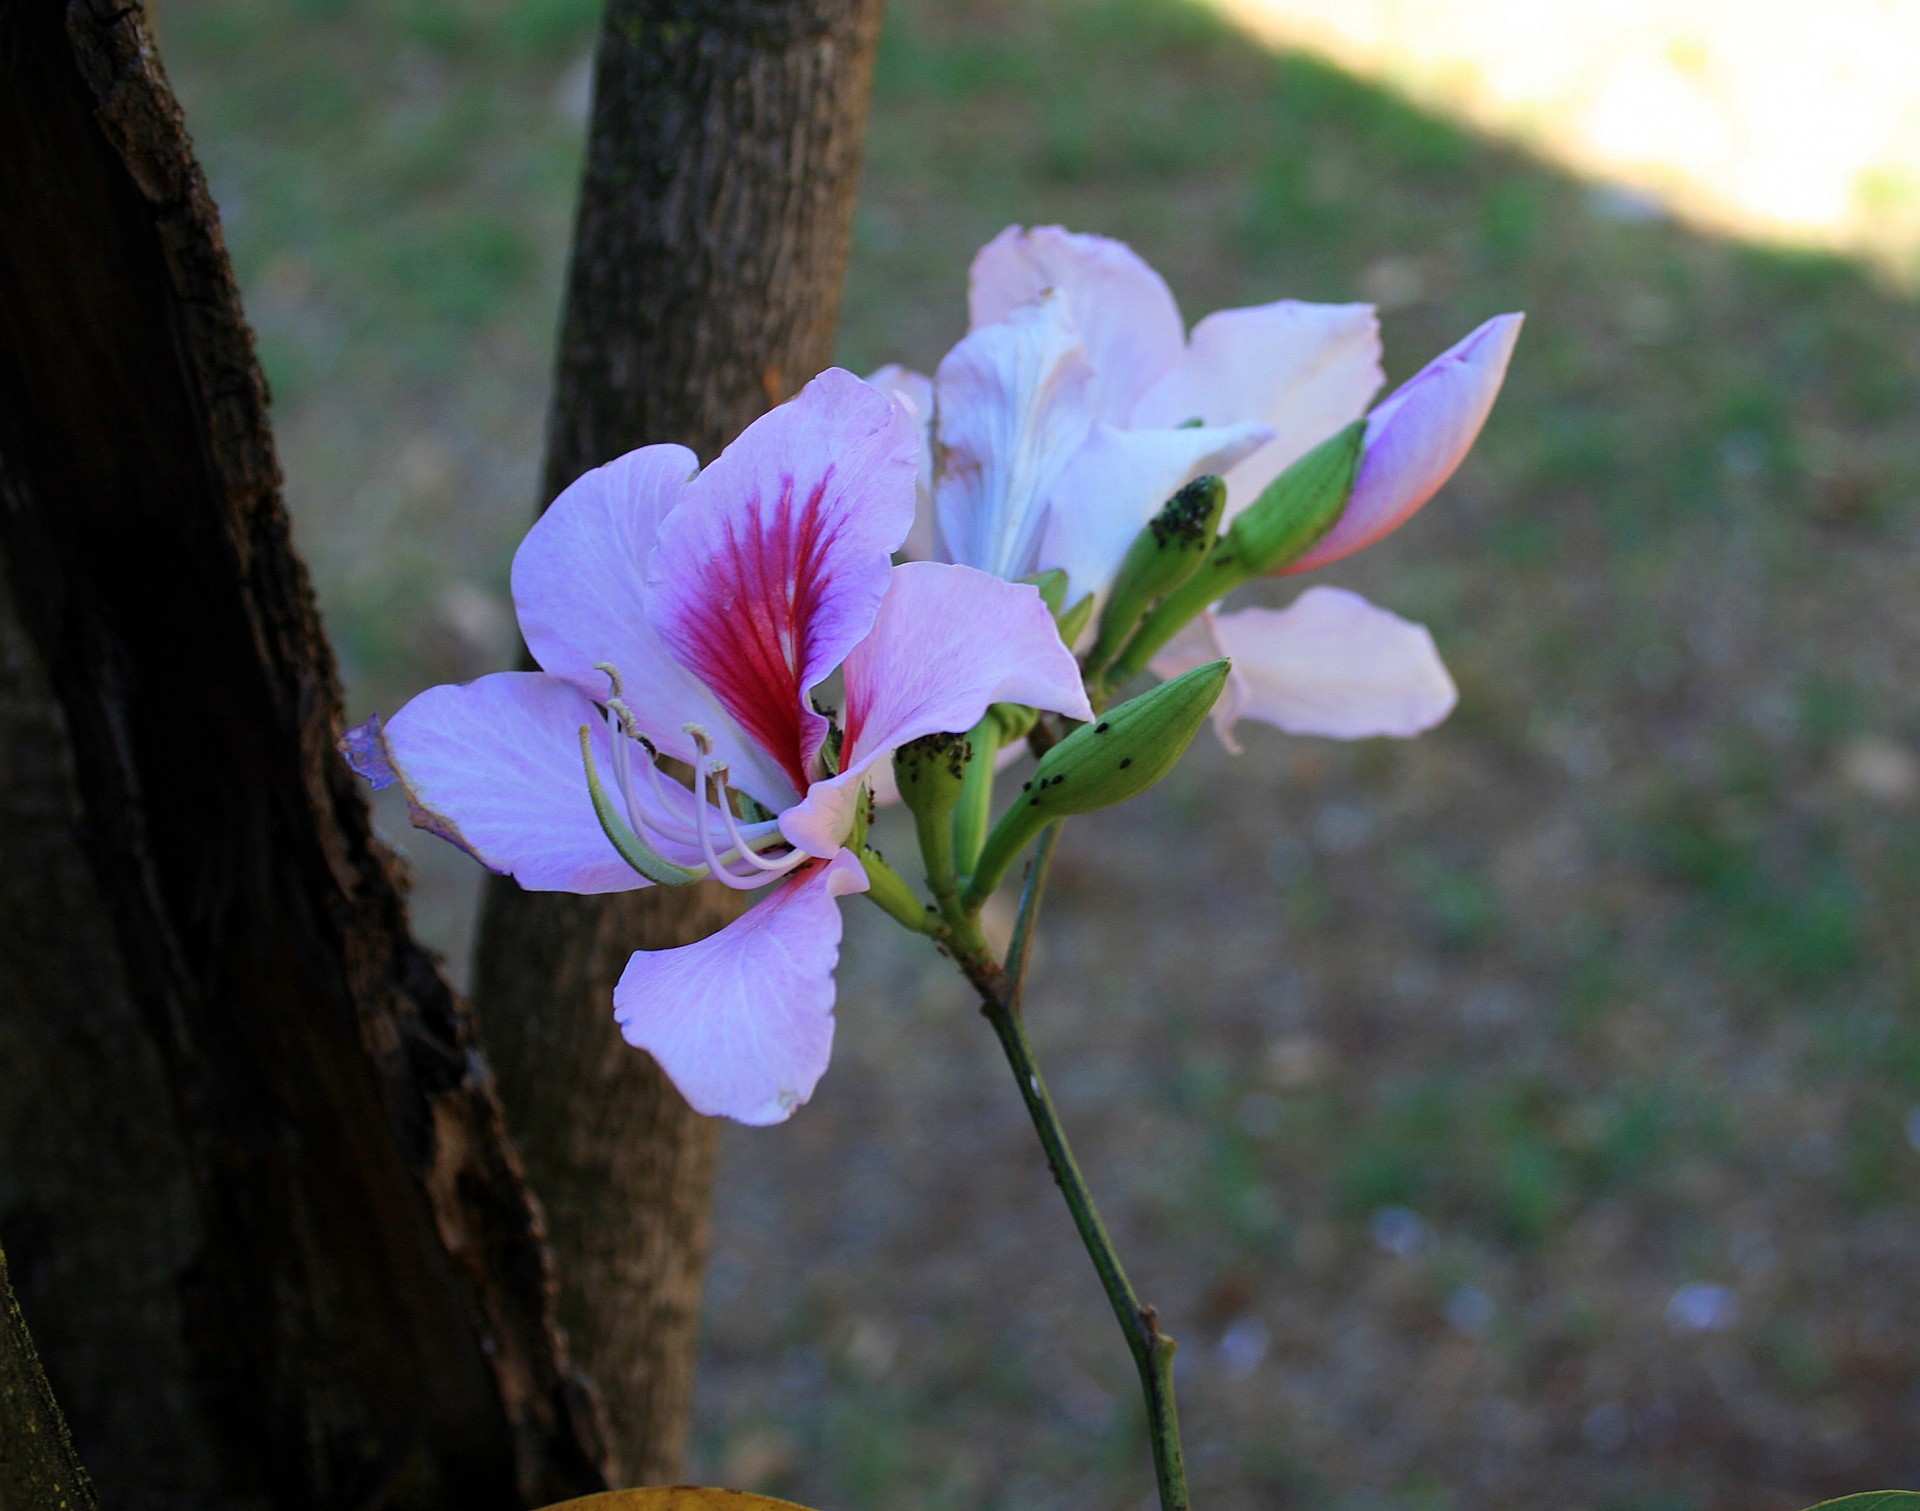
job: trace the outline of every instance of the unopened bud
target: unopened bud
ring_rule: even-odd
[[[1154,603],[1184,583],[1202,565],[1213,546],[1226,501],[1226,487],[1220,476],[1206,475],[1180,488],[1136,537],[1123,560],[1102,615],[1099,637],[1087,661],[1092,670],[1103,668],[1118,654],[1144,614]]]
[[[990,706],[988,712],[998,733],[998,744],[1003,748],[1026,738],[1038,721],[1037,710],[1020,704],[997,703]]]
[[[1089,812],[1125,801],[1159,781],[1176,764],[1207,717],[1224,684],[1230,664],[1223,659],[1194,668],[1074,730],[1039,761],[1032,778],[989,835],[966,894],[968,907],[977,907],[998,885],[1015,856],[1047,825],[1067,816]]]
[[[894,755],[895,778],[903,804],[918,818],[945,819],[958,801],[973,751],[966,734],[938,733],[917,738],[898,748]]]

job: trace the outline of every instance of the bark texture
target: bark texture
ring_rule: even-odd
[[[0,1506],[27,1511],[97,1511],[97,1502],[39,1362],[33,1343],[10,1287],[4,1254],[0,1254]]]
[[[605,1486],[594,1403],[565,1366],[539,1218],[459,1003],[410,933],[392,860],[373,838],[363,797],[331,747],[341,720],[335,668],[288,530],[260,376],[211,203],[138,7],[123,0],[0,2],[0,658],[0,1233],[55,1388],[109,1506],[157,1511],[251,1508],[518,1508]]]
[[[708,459],[763,410],[791,395],[829,361],[848,249],[880,0],[609,0],[596,60],[591,135],[567,293],[545,472],[545,500],[590,468],[642,444],[677,440]],[[687,1108],[647,1057],[623,1045],[611,1018],[611,989],[632,949],[685,943],[712,931],[737,910],[739,894],[653,890],[604,900],[526,893],[496,880],[483,917],[474,995],[514,1127],[547,1209],[561,1282],[561,1314],[578,1358],[600,1387],[625,1483],[666,1483],[678,1477],[688,1414],[716,1132]]]

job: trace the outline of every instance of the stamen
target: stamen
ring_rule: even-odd
[[[723,818],[727,832],[741,859],[754,868],[768,873],[781,874],[799,864],[800,853],[796,848],[777,861],[769,861],[759,854],[742,834],[728,797],[727,784],[728,769],[724,766],[716,764],[711,770],[716,789],[717,806]]]
[[[710,762],[704,755],[696,770],[696,810],[699,848],[715,879],[734,890],[751,890],[763,885],[768,878],[763,875],[742,876],[729,870],[723,863],[714,845],[708,820],[707,786]],[[702,733],[696,736],[696,743],[710,746]],[[689,733],[693,733],[693,727],[689,725]]]

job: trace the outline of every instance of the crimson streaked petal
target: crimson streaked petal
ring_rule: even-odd
[[[647,615],[674,657],[698,677],[800,792],[828,724],[810,705],[807,695],[869,630],[887,586],[892,554],[912,525],[920,439],[913,421],[890,397],[843,370],[830,369],[809,383],[799,396],[758,419],[685,488],[680,505],[663,522],[647,571]]]
[[[783,1121],[812,1094],[830,1059],[834,1027],[834,979],[842,928],[836,898],[868,889],[866,874],[851,851],[840,851],[831,861],[810,864],[771,890],[754,908],[715,934],[688,946],[633,954],[614,992],[615,1016],[627,1042],[651,1054],[695,1111],[758,1126]]]

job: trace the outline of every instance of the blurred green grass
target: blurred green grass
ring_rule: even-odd
[[[1338,578],[1431,625],[1464,694],[1454,720],[1414,746],[1255,740],[1238,763],[1206,749],[1122,824],[1070,840],[1039,978],[1057,1080],[1127,1244],[1188,1351],[1189,1436],[1199,1492],[1218,1507],[1574,1506],[1759,1511],[1918,1472],[1908,1429],[1920,1374],[1920,1156],[1907,1133],[1920,1085],[1920,311],[1847,261],[1691,233],[1644,201],[1545,167],[1306,57],[1270,55],[1180,0],[895,0],[884,35],[841,348],[847,365],[933,364],[961,331],[970,254],[1008,221],[1054,222],[1123,236],[1167,274],[1188,315],[1285,296],[1379,302],[1396,380],[1496,310],[1530,312],[1508,389],[1475,456],[1436,505]],[[162,0],[160,34],[222,207],[268,370],[298,531],[361,711],[511,656],[505,568],[531,510],[596,8],[583,0]],[[789,1130],[730,1142],[697,1446],[701,1471],[839,1507],[1139,1505],[1145,1489],[1124,1369],[962,999],[940,975],[855,922],[835,1072]],[[475,878],[429,844],[414,844],[424,927],[461,963]],[[1662,1320],[1686,1281],[1729,1285],[1739,1320],[1695,1335]]]

